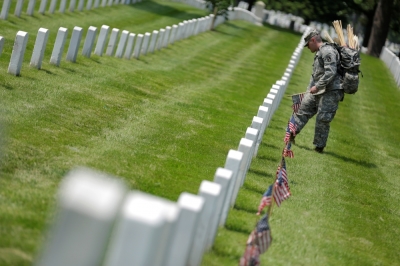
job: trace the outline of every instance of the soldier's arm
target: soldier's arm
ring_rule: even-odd
[[[313,87],[315,84],[312,76],[311,76],[309,84],[306,91],[309,91],[311,87]]]
[[[337,67],[336,56],[334,52],[327,50],[329,51],[322,52],[322,57],[324,64],[324,74],[316,84],[315,84],[318,90],[325,89],[328,84],[335,78],[337,71]]]

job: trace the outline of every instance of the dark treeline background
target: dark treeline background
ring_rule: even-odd
[[[400,0],[345,0],[341,1],[321,0],[262,0],[266,4],[265,8],[292,14],[304,18],[307,25],[312,21],[316,21],[330,25],[335,20],[341,20],[344,28],[349,24],[353,25],[355,34],[364,36],[362,47],[368,47],[368,53],[374,56],[378,56],[387,39],[392,42],[400,43]],[[247,0],[250,11],[256,0]]]

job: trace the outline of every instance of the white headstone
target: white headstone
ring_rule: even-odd
[[[29,0],[27,11],[27,15],[32,16],[34,12],[34,8],[36,3],[36,0]]]
[[[142,44],[141,49],[141,54],[146,55],[147,51],[148,51],[149,45],[151,34],[147,32],[144,35]],[[153,33],[154,35],[154,30]]]
[[[155,29],[152,33],[151,40],[149,45],[148,50],[150,53],[153,53],[155,48],[158,35],[158,31],[156,30]]]
[[[57,4],[57,0],[51,0],[49,8],[49,13],[52,14],[55,12],[56,4]]]
[[[100,0],[94,0],[94,9],[98,8],[100,4]]]
[[[145,266],[149,265],[160,266],[156,261],[160,255],[160,247],[166,243],[170,228],[166,220],[167,209],[163,199],[141,193],[131,192],[126,198],[122,206],[122,210],[114,228],[109,247],[105,260],[104,266],[126,266],[130,265]]]
[[[139,59],[141,48],[141,47],[143,40],[144,37],[143,34],[139,34],[138,33],[137,38],[134,49],[134,57],[137,59]]]
[[[125,48],[129,33],[129,31],[123,30],[121,34],[117,49],[116,53],[115,54],[116,57],[122,58],[122,57],[124,53]]]
[[[115,51],[117,41],[119,32],[119,29],[115,28],[112,29],[112,30],[106,51],[106,55],[111,56],[113,56]]]
[[[165,31],[164,29],[160,29],[159,33],[159,37],[158,37],[156,46],[156,50],[160,50],[162,47],[162,46],[164,39]]]
[[[229,187],[227,191],[227,196],[224,202],[223,212],[221,217],[221,221],[218,223],[221,225],[225,225],[225,224],[231,205],[232,198],[234,197],[234,189],[238,175],[240,167],[241,160],[243,159],[243,153],[235,150],[230,150],[228,153],[224,168],[232,171],[233,175],[232,176],[232,180]]]
[[[240,188],[244,183],[247,173],[249,167],[251,162],[252,157],[252,153],[253,141],[250,140],[245,138],[242,138],[239,143],[238,150],[239,151],[243,153],[243,158],[240,165],[239,176],[239,178],[237,178],[237,182],[235,186],[235,200],[237,196]],[[232,203],[231,201],[231,206],[235,205],[234,204],[234,200]]]
[[[258,130],[258,137],[253,156],[256,156],[258,152],[259,147],[263,136],[261,135],[263,123],[263,118],[256,116],[254,116],[251,125],[251,127],[257,130]]]
[[[171,31],[172,28],[169,26],[167,26],[165,31],[163,43],[162,47],[167,47],[168,45],[168,43]]]
[[[130,33],[128,37],[127,45],[125,51],[124,58],[129,59],[131,58],[132,54],[132,53],[134,42],[136,35],[137,34],[131,33]]]
[[[74,12],[76,4],[76,0],[72,0],[70,1],[69,10],[70,12]]]
[[[47,4],[47,0],[41,0],[39,9],[39,13],[43,15],[45,12],[45,11]]]
[[[105,7],[107,3],[107,0],[102,0],[101,5],[103,7]]]
[[[30,63],[30,66],[35,67],[40,70],[42,63],[42,62],[44,55],[45,50],[48,39],[49,34],[49,30],[44,28],[40,28],[37,35]]]
[[[16,35],[16,36],[11,57],[8,69],[8,73],[18,76],[20,73],[24,56],[25,51],[29,36],[27,32],[19,31],[18,31]]]
[[[195,235],[187,265],[200,265],[202,260],[203,255],[206,247],[208,236],[212,233],[211,226],[212,225],[214,226],[213,220],[215,217],[215,208],[218,203],[220,197],[221,189],[221,185],[206,180],[202,180],[199,190],[198,195],[205,199],[202,215],[199,217],[198,224],[195,231]]]
[[[58,66],[60,65],[61,59],[65,44],[67,38],[68,30],[67,28],[60,27],[58,31],[55,43],[53,49],[50,61],[50,63],[55,65]]]
[[[256,156],[256,150],[258,139],[258,134],[259,130],[255,129],[257,128],[248,127],[245,134],[245,138],[250,140],[253,141],[253,146],[252,146],[249,158],[249,161],[247,170],[249,169],[251,161],[251,157],[252,158]],[[254,119],[253,120],[254,122]]]
[[[218,227],[223,224],[220,224],[224,209],[224,203],[228,201],[227,197],[227,193],[230,185],[230,182],[233,182],[233,172],[230,170],[223,168],[219,167],[219,169],[218,167],[214,176],[214,182],[221,185],[220,202],[216,207],[215,216],[216,217],[215,221],[215,225],[212,225],[212,230],[207,242],[206,249],[209,249],[213,244],[217,233]]]
[[[263,20],[264,18],[264,13],[265,3],[261,1],[257,1],[255,4],[255,8],[254,13],[259,19]]]
[[[81,39],[83,31],[84,30],[80,27],[75,26],[73,30],[72,35],[70,41],[69,47],[67,53],[66,59],[67,61],[76,62],[76,60]]]
[[[194,238],[196,229],[198,225],[198,221],[202,213],[205,200],[202,197],[184,192],[180,196],[177,202],[180,209],[178,220],[176,225],[179,230],[174,231],[174,236],[171,240],[167,254],[168,254],[167,258],[164,262],[164,266],[186,266],[187,262]]]
[[[8,17],[9,10],[11,5],[11,0],[4,0],[3,3],[0,15],[0,19],[6,20]]]
[[[102,55],[104,51],[105,45],[106,47],[106,42],[108,34],[110,29],[109,26],[105,25],[103,25],[100,30],[99,36],[97,42],[94,53],[97,55],[102,56]]]
[[[20,17],[23,5],[24,0],[18,0],[16,6],[14,15],[18,17]],[[42,6],[42,3],[41,4]]]
[[[42,266],[102,265],[103,256],[108,244],[108,240],[112,230],[115,218],[119,211],[121,204],[126,192],[126,186],[119,180],[98,172],[88,169],[82,168],[74,170],[67,174],[60,186],[58,197],[58,212],[55,221],[50,229],[49,238],[41,255],[35,265]]]
[[[78,11],[81,12],[83,11],[84,4],[84,0],[79,0],[78,5]]]
[[[270,114],[269,110],[272,110],[268,108],[270,107],[260,106],[258,110],[257,116],[263,118],[263,125],[260,133],[263,136],[271,118],[271,112]],[[265,104],[265,99],[264,102]]]
[[[3,50],[4,44],[5,39],[1,36],[0,37],[0,57],[1,55]]]
[[[95,39],[97,31],[97,28],[92,26],[91,25],[88,29],[88,30],[83,48],[82,55],[84,55],[86,57],[90,57],[92,52],[93,46]]]
[[[60,13],[65,13],[66,6],[67,2],[67,0],[61,0],[59,10]]]
[[[180,22],[178,25],[176,40],[176,41],[180,41],[178,40],[182,39],[183,35],[182,37],[184,28],[184,23]]]
[[[173,44],[176,39],[176,35],[178,27],[177,25],[173,25],[171,31],[170,37],[169,40],[169,44]]]
[[[87,10],[91,10],[92,8],[93,0],[87,0],[86,8]]]

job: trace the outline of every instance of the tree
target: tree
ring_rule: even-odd
[[[367,53],[375,57],[379,57],[382,49],[385,44],[389,31],[390,27],[390,23],[392,14],[392,9],[394,5],[394,0],[379,0],[376,11],[374,17],[374,21],[369,42],[368,45],[368,49]]]
[[[225,19],[229,18],[228,17],[228,13],[229,9],[228,9],[231,4],[230,0],[206,0],[207,7],[214,12],[213,13],[214,16],[211,25],[210,30],[213,30],[214,28],[215,21],[218,15],[219,16],[224,16]]]

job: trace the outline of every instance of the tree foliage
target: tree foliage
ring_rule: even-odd
[[[263,0],[266,5],[266,9],[270,9],[277,10],[299,16],[305,19],[305,23],[307,24],[311,21],[316,21],[330,25],[335,20],[342,20],[342,25],[351,24],[360,24],[360,30],[355,34],[364,35],[364,39],[363,46],[368,46],[369,37],[373,27],[374,18],[379,0],[345,0],[341,1],[321,0]],[[400,0],[386,0],[392,2],[392,9],[386,11],[385,18],[390,18],[389,31],[388,37],[392,41],[400,41]]]

